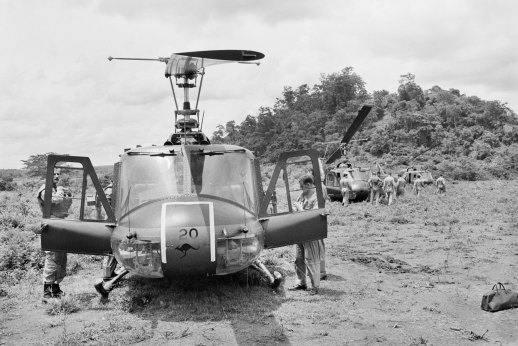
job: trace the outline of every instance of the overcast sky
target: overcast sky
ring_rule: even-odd
[[[417,83],[424,89],[437,85],[444,89],[457,88],[464,94],[508,103],[511,109],[518,112],[518,1],[451,0],[331,1],[297,0],[255,1],[241,0],[198,1],[188,0],[96,0],[0,0],[0,168],[22,168],[22,160],[34,154],[53,152],[91,157],[94,165],[113,164],[124,149],[139,144],[162,144],[173,128],[174,106],[168,81],[164,76],[165,63],[108,61],[106,57],[166,57],[175,52],[218,49],[243,49],[260,51],[266,55],[260,65],[225,64],[207,68],[199,108],[205,112],[204,132],[210,137],[218,125],[234,119],[239,124],[249,114],[256,116],[260,106],[272,106],[285,86],[315,85],[322,73],[331,74],[350,66],[364,79],[368,92],[384,89],[396,93],[400,74],[415,73]]]

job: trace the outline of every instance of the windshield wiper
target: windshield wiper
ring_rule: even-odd
[[[196,154],[205,156],[222,155],[226,153],[232,153],[241,152],[245,152],[245,149],[224,150],[206,151],[202,149],[201,148],[199,152],[195,152]]]
[[[155,153],[148,155],[151,156],[158,156],[162,157],[169,156],[177,156],[177,154],[173,152],[167,153],[162,153],[164,152],[159,153]]]
[[[168,152],[128,152],[127,154],[131,156],[136,155],[140,155],[157,156],[161,157],[170,156],[177,156],[177,154],[173,151],[175,150],[171,150]]]

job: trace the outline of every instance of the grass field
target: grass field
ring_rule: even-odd
[[[209,278],[201,280],[186,279],[174,281],[127,278],[111,293],[109,302],[102,303],[92,287],[102,268],[100,258],[69,255],[68,275],[61,286],[69,295],[60,302],[45,305],[41,303],[40,269],[36,266],[25,273],[3,272],[0,287],[0,345],[36,344],[73,345],[169,344],[174,345],[315,345],[430,345],[515,344],[518,339],[518,309],[490,313],[480,310],[481,297],[497,282],[502,282],[507,288],[518,291],[518,212],[518,184],[514,181],[481,181],[450,184],[446,195],[434,195],[432,188],[427,188],[419,200],[409,192],[392,206],[374,206],[364,202],[342,207],[340,203],[329,203],[329,232],[326,240],[329,280],[322,282],[320,295],[310,297],[306,292],[282,290],[274,293],[252,269],[232,276]],[[39,212],[24,195],[11,193],[0,196],[2,231],[2,260],[37,261],[21,254],[4,255],[15,246],[34,257],[38,240],[23,225],[35,220]],[[295,282],[292,247],[264,251],[262,257],[269,268],[278,270],[286,275],[286,288]],[[22,237],[24,248],[13,237]]]

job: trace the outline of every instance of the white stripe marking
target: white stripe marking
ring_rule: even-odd
[[[209,238],[210,252],[211,262],[215,262],[216,258],[216,243],[215,236],[214,213],[213,202],[171,202],[162,204],[161,219],[161,251],[162,263],[167,263],[166,254],[166,211],[168,205],[186,205],[207,204],[209,207]]]

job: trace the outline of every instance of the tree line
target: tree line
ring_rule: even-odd
[[[239,145],[250,149],[264,162],[274,162],[282,151],[314,148],[324,156],[334,151],[363,104],[371,104],[373,109],[354,138],[368,140],[352,142],[348,148],[355,161],[367,163],[381,162],[390,167],[418,164],[437,173],[442,173],[454,179],[472,180],[490,178],[510,178],[518,174],[518,116],[502,101],[485,101],[476,96],[466,96],[457,89],[444,90],[439,85],[424,91],[415,81],[415,76],[410,73],[401,76],[397,92],[383,90],[367,93],[363,79],[350,66],[339,72],[321,76],[319,83],[310,88],[306,83],[296,88],[284,87],[281,97],[271,106],[260,107],[257,116],[248,115],[239,125],[234,120],[218,126],[211,139],[213,143],[223,143]]]

